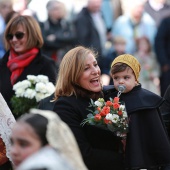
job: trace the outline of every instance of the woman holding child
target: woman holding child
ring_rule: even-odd
[[[95,126],[84,125],[83,128],[80,124],[86,117],[89,112],[87,109],[89,105],[91,99],[95,100],[102,96],[102,88],[101,84],[100,79],[101,72],[96,60],[96,54],[92,50],[80,46],[73,49],[68,52],[64,57],[60,65],[59,69],[58,78],[56,86],[55,97],[55,102],[54,111],[60,116],[63,121],[67,123],[73,132],[78,143],[83,158],[86,165],[89,170],[123,170],[123,161],[122,144],[120,138],[114,136],[112,132],[94,127]]]
[[[121,84],[126,86],[125,93],[121,94],[120,99],[125,101],[130,120],[129,123],[129,132],[127,138],[127,145],[125,153],[125,165],[124,162],[124,158],[123,145],[120,137],[115,136],[111,131],[102,129],[92,125],[87,124],[81,126],[82,121],[87,118],[90,99],[96,100],[101,97],[104,97],[100,80],[100,69],[97,63],[95,54],[92,50],[80,46],[73,49],[66,53],[60,65],[57,82],[56,85],[54,110],[61,118],[65,122],[69,125],[76,139],[85,163],[89,170],[119,170],[128,169],[155,168],[157,169],[164,165],[170,164],[170,145],[160,117],[158,106],[163,102],[162,98],[146,90],[141,89],[141,86],[137,80],[140,72],[140,65],[133,56],[127,55],[123,55],[123,59],[119,60],[119,58],[114,60],[112,66],[115,66],[116,64],[125,60],[128,65],[111,73],[115,84],[115,89],[107,90],[107,93],[104,92],[106,99],[117,96],[117,85]],[[127,84],[123,81],[119,83],[119,76],[122,80],[126,80]]]

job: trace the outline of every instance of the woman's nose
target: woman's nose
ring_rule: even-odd
[[[93,67],[92,72],[92,74],[97,74],[99,71],[99,69],[95,67]]]

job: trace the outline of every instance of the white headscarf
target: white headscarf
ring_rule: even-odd
[[[10,146],[11,148],[10,141],[11,130],[12,128],[14,123],[16,122],[14,117],[6,102],[0,92],[0,135],[2,139],[5,144],[6,148],[6,155],[9,159],[11,162],[10,153]]]
[[[74,136],[71,130],[65,122],[63,122],[57,114],[51,111],[47,111],[35,109],[31,109],[30,114],[39,114],[44,117],[48,120],[46,136],[48,142],[50,146],[51,146],[60,152],[60,156],[61,155],[66,158],[69,162],[74,168],[74,170],[87,170],[87,168],[84,163],[78,145]]]

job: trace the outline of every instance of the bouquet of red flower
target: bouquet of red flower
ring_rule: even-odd
[[[124,103],[119,101],[119,97],[116,97],[113,99],[110,98],[110,100],[105,102],[103,98],[100,98],[96,101],[95,102],[91,99],[90,107],[94,108],[94,110],[88,109],[90,112],[87,116],[87,118],[80,124],[83,125],[87,123],[91,125],[93,125],[106,129],[108,129],[116,134],[116,136],[125,137],[128,131],[128,118],[126,110],[125,105]]]

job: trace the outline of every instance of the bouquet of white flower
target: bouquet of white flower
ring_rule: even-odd
[[[28,75],[26,80],[21,81],[17,83],[13,86],[13,90],[15,91],[15,95],[11,98],[11,102],[13,110],[12,110],[15,116],[17,117],[24,113],[28,112],[30,108],[36,108],[39,102],[40,101],[46,97],[50,96],[54,91],[55,89],[54,85],[50,82],[49,81],[48,77],[43,75],[33,76],[35,75]]]

